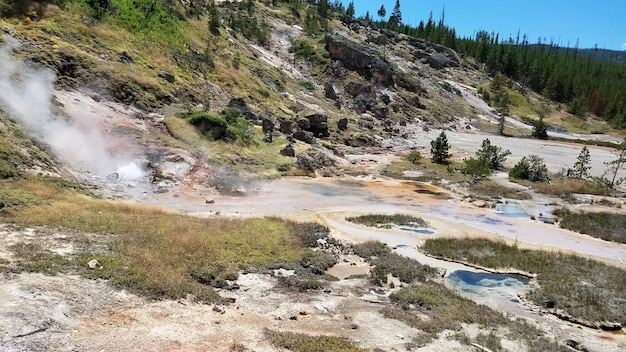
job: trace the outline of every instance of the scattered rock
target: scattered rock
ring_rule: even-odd
[[[325,97],[329,99],[336,100],[339,98],[337,92],[333,83],[331,82],[330,82],[325,85]]]
[[[337,173],[335,160],[325,153],[315,148],[311,148],[298,155],[296,162],[294,162],[293,166],[306,171],[313,172],[319,170],[323,170],[330,174]]]
[[[212,308],[212,310],[221,314],[224,314],[225,313],[225,309],[222,307],[220,307],[216,305]]]
[[[96,259],[92,259],[92,260],[88,262],[88,267],[91,269],[102,268],[102,266]]]
[[[456,61],[448,56],[440,53],[437,53],[432,55],[427,58],[427,63],[433,68],[439,70],[448,67],[458,67],[459,63],[456,57]]]
[[[120,60],[127,63],[130,67],[134,61],[132,57],[128,52],[124,51],[120,54]]]
[[[205,201],[205,204],[214,204],[215,202],[216,201],[211,198],[207,198]]]
[[[243,98],[233,98],[228,103],[227,107],[235,110],[240,116],[249,121],[256,124],[259,118],[250,108],[244,100]]]
[[[272,119],[268,114],[263,113],[259,115],[261,120],[263,133],[273,133],[274,131],[275,125]]]
[[[294,157],[295,157],[295,150],[292,144],[289,144],[280,150],[280,154],[285,156]]]
[[[308,144],[317,144],[317,142],[313,133],[308,131],[304,131],[300,130],[301,131],[296,131],[293,135],[294,138],[298,140],[302,141]]]
[[[316,113],[312,113],[305,116],[309,123],[308,131],[312,132],[316,137],[327,137],[330,135],[328,129],[328,116],[324,114]]]
[[[601,330],[608,331],[620,331],[622,330],[622,326],[620,323],[612,322],[601,322],[599,323],[599,327]]]
[[[289,135],[293,133],[294,125],[295,124],[291,121],[281,121],[280,124],[279,129],[280,127],[280,132],[284,134]]]
[[[589,350],[583,345],[579,342],[572,339],[568,339],[566,342],[566,345],[574,349],[575,350],[583,352],[589,352]]]
[[[176,78],[175,77],[172,73],[165,71],[160,71],[158,75],[159,77],[164,79],[170,83],[174,83],[176,82]]]
[[[273,139],[273,133],[271,132],[266,132],[263,138],[263,142],[268,143],[272,143]]]
[[[347,129],[348,123],[348,119],[346,117],[339,119],[337,122],[337,128],[342,131],[348,130]]]
[[[473,205],[480,208],[484,208],[487,207],[488,204],[485,201],[481,200],[477,200],[471,203],[473,204]]]

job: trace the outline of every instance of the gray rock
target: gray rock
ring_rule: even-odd
[[[265,113],[260,113],[259,117],[261,121],[263,133],[267,134],[268,133],[273,133],[274,131],[275,125],[271,116]]]
[[[330,82],[325,85],[325,97],[329,99],[336,100],[338,100],[339,97],[338,97],[334,84],[331,82]]]
[[[343,131],[347,130],[348,120],[348,119],[344,117],[344,118],[339,119],[337,122],[337,128],[342,131]]]
[[[308,144],[317,144],[316,139],[313,133],[309,131],[305,131],[301,130],[300,131],[296,131],[293,135],[294,138],[298,140],[302,141]]]
[[[439,70],[448,67],[458,67],[459,65],[458,58],[455,60],[449,56],[441,53],[437,53],[432,55],[427,58],[427,63],[433,68]]]
[[[288,135],[293,134],[294,124],[292,121],[281,121],[280,124],[279,128],[281,133]]]
[[[305,129],[311,132],[317,137],[327,137],[330,135],[328,129],[328,116],[324,114],[318,113],[313,113],[305,116],[309,123],[309,128]]]
[[[280,150],[280,154],[285,156],[294,157],[295,157],[295,150],[292,144],[289,144]]]
[[[228,103],[227,107],[235,110],[240,116],[253,123],[257,123],[259,118],[249,107],[246,103],[243,98],[233,98]]]
[[[315,148],[311,148],[298,155],[296,162],[294,162],[293,166],[306,171],[313,172],[317,170],[325,169],[328,171],[335,171],[336,164],[334,160],[325,153]]]

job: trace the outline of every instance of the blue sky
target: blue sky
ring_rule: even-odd
[[[626,0],[528,0],[520,1],[496,0],[400,0],[403,23],[417,26],[421,20],[427,21],[430,11],[432,11],[434,20],[438,21],[445,5],[445,23],[449,26],[455,28],[458,36],[472,36],[480,29],[498,33],[501,39],[515,38],[519,29],[521,36],[527,34],[530,43],[536,43],[539,37],[546,38],[548,43],[552,40],[560,46],[574,46],[579,39],[579,48],[592,48],[597,44],[598,48],[617,50],[626,50]],[[383,3],[389,17],[395,4],[395,0],[354,0],[356,16],[364,16],[367,10],[376,20],[378,10]],[[342,2],[347,6],[348,0]]]

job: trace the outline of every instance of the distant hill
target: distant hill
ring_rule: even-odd
[[[590,58],[594,60],[605,62],[615,63],[619,63],[623,64],[626,63],[626,51],[621,51],[605,49],[595,48],[587,48],[585,49],[578,49],[578,54],[580,58]],[[572,48],[562,47],[558,49],[561,54],[572,53],[577,49]],[[545,44],[533,44],[532,47],[544,46],[547,50],[550,46]]]
[[[585,58],[590,57],[593,59],[606,62],[621,63],[623,64],[626,63],[626,51],[621,51],[605,49],[595,49],[579,49],[579,55]]]

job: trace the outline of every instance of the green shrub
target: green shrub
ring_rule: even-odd
[[[208,113],[199,112],[193,114],[187,118],[188,122],[192,124],[199,132],[210,137],[215,140],[223,139],[226,135],[228,124],[226,120],[221,116],[216,115]]]
[[[314,91],[316,88],[315,84],[313,82],[305,80],[301,80],[297,82],[300,86],[310,91]]]
[[[488,163],[484,160],[476,159],[472,157],[464,159],[463,168],[462,166],[463,173],[476,176],[482,176],[489,175],[492,171]]]
[[[540,181],[548,179],[548,171],[543,159],[536,155],[530,155],[528,156],[524,156],[509,172],[509,177],[516,179],[535,181]]]
[[[299,38],[293,41],[289,49],[289,52],[294,54],[295,57],[299,59],[305,60],[313,64],[322,65],[326,65],[330,63],[329,54],[320,46],[316,46],[312,39],[304,38]]]
[[[156,38],[172,45],[180,46],[183,40],[183,36],[181,26],[186,23],[183,19],[179,19],[183,16],[177,13],[173,7],[167,5],[161,0],[111,0],[112,8],[114,8],[113,14],[108,18],[123,27],[135,33],[141,33],[151,38]]]
[[[419,164],[419,163],[423,157],[420,151],[416,150],[417,149],[412,149],[406,157],[406,160],[414,164]]]

